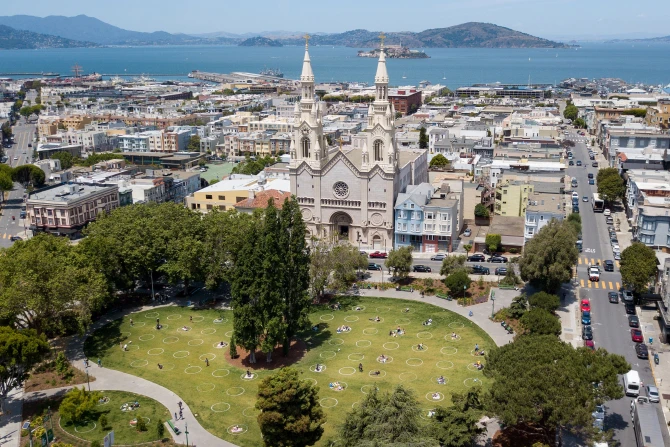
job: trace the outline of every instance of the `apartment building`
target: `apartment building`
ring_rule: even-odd
[[[432,253],[440,251],[452,252],[454,241],[458,236],[463,223],[463,201],[464,193],[462,181],[447,181],[437,188],[428,183],[408,186],[407,192],[398,194],[394,208],[395,220],[394,247],[412,246],[415,251]]]
[[[664,251],[670,251],[670,172],[664,171],[630,170],[625,173],[627,184],[625,203],[626,207],[626,214],[631,225],[634,239],[652,247],[659,248]]]
[[[645,119],[646,123],[650,126],[659,127],[657,128],[666,129],[670,128],[670,98],[663,99],[659,99],[656,106],[650,107],[647,109],[647,113]]]
[[[521,181],[505,179],[497,183],[496,187],[494,211],[496,215],[518,217],[525,215],[529,197],[534,193],[534,183],[527,181]]]
[[[154,130],[156,131],[148,131],[127,135],[121,135],[117,136],[117,148],[125,152],[163,152],[163,144],[162,131]]]
[[[615,167],[618,163],[619,153],[633,154],[637,153],[650,155],[655,154],[659,156],[662,161],[670,161],[667,152],[670,147],[670,135],[661,133],[655,128],[651,128],[640,125],[632,126],[608,126],[604,128],[603,148],[603,152],[609,163],[610,167]]]
[[[281,120],[263,119],[265,120],[251,121],[248,122],[248,132],[263,132],[270,131],[287,133],[292,131],[293,126],[292,121],[288,120]]]
[[[529,197],[526,208],[525,217],[524,242],[525,244],[546,225],[553,220],[562,221],[565,215],[563,196],[557,194],[539,193],[534,193]]]
[[[114,185],[95,185],[74,184],[70,185],[59,185],[39,190],[30,194],[26,202],[26,218],[31,230],[35,232],[45,232],[72,237],[78,236],[85,225],[95,220],[98,214],[102,212],[110,212],[119,206],[118,187]]]
[[[162,133],[162,140],[163,150],[167,152],[182,152],[186,151],[189,142],[193,134],[194,128],[186,126],[181,127],[170,127]]]
[[[388,99],[392,104],[395,111],[400,113],[404,116],[415,112],[422,106],[422,94],[420,90],[412,89],[399,89],[397,90],[391,90],[388,95]]]

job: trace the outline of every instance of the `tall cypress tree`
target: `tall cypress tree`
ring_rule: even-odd
[[[284,333],[282,342],[284,355],[288,355],[291,338],[299,331],[310,326],[308,315],[310,304],[310,299],[308,294],[310,258],[305,237],[306,229],[296,198],[292,197],[284,202],[280,215],[280,226],[279,231],[281,251],[280,273],[279,277],[284,300],[283,305]]]

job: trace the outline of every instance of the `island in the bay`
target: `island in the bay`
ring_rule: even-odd
[[[405,46],[399,45],[390,45],[385,47],[386,57],[390,58],[407,59],[414,59],[429,58],[430,56],[423,52],[418,50],[413,50]],[[358,57],[378,58],[381,50],[377,48],[370,51],[363,51],[365,50],[358,51]]]

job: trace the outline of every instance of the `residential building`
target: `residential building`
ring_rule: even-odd
[[[82,147],[79,145],[64,145],[56,143],[48,143],[46,144],[39,144],[37,150],[37,155],[39,160],[49,159],[54,154],[58,152],[65,152],[69,153],[74,157],[81,157],[82,153]]]
[[[524,243],[526,243],[546,225],[553,220],[562,221],[565,214],[564,206],[565,207],[564,197],[562,195],[545,193],[534,193],[528,199],[525,215],[525,220]]]
[[[98,214],[102,212],[110,212],[119,206],[118,189],[117,185],[96,185],[73,184],[69,185],[59,185],[39,190],[29,194],[26,203],[26,217],[30,229],[35,232],[45,232],[72,237],[78,236],[85,225],[95,220]]]
[[[408,186],[407,192],[398,194],[395,206],[395,234],[394,247],[412,246],[416,252],[427,252],[432,253],[440,251],[452,252],[453,248],[453,242],[457,238],[463,223],[463,200],[464,194],[462,181],[444,182],[441,187],[436,189],[429,183]],[[452,191],[450,183],[460,187],[459,191]]]
[[[656,128],[645,127],[641,125],[635,126],[608,126],[604,128],[603,148],[603,152],[611,167],[618,165],[618,154],[625,153],[627,159],[634,158],[634,154],[641,155],[646,155],[647,160],[656,158],[661,161],[661,170],[664,161],[670,161],[670,156],[667,151],[670,147],[670,135],[658,132]],[[634,166],[627,169],[637,169]]]
[[[480,230],[487,227],[481,227],[474,240],[473,252],[482,252],[487,249],[486,242],[486,234],[496,234],[501,236],[501,244],[503,251],[520,253],[523,249],[525,241],[524,235],[525,227],[525,216],[520,217],[500,216],[495,215],[492,221],[486,232]]]
[[[156,130],[154,131],[144,131],[144,132],[127,135],[118,135],[116,140],[118,145],[117,148],[125,152],[163,152],[163,132]]]
[[[527,181],[504,180],[497,183],[496,187],[495,206],[494,210],[496,215],[515,217],[525,216],[529,196],[533,195],[534,187],[534,183]]]
[[[353,136],[351,145],[344,147],[329,147],[323,132],[323,115],[326,109],[325,103],[315,100],[314,76],[307,47],[300,79],[302,97],[295,114],[289,166],[292,193],[296,196],[310,236],[322,239],[344,240],[361,247],[380,250],[394,246],[393,234],[394,206],[397,195],[405,190],[409,185],[427,182],[427,150],[399,150],[395,140],[395,108],[389,100],[389,80],[386,64],[385,51],[381,50],[375,77],[375,101],[369,105],[366,126],[362,134]]]
[[[666,129],[670,128],[670,98],[666,98],[664,99],[659,99],[656,106],[648,107],[647,112],[645,119],[647,124],[651,126],[657,127],[662,129]]]
[[[666,171],[631,170],[626,172],[627,186],[625,204],[626,202],[626,214],[631,225],[634,239],[654,248],[659,248],[664,251],[670,251],[670,173]]]
[[[242,200],[234,205],[234,208],[238,211],[243,213],[252,214],[257,209],[263,209],[267,207],[270,200],[272,200],[274,205],[277,209],[282,209],[283,205],[286,200],[291,198],[291,193],[271,189],[258,192],[252,190],[249,198]]]
[[[193,134],[193,128],[186,126],[172,126],[162,133],[163,150],[167,152],[182,152],[186,151],[189,142]]]
[[[421,91],[413,89],[398,89],[396,90],[392,90],[388,95],[388,99],[392,104],[395,111],[400,113],[404,116],[415,112],[422,106],[422,95]]]
[[[287,133],[292,131],[292,124],[290,120],[275,120],[267,118],[259,121],[249,121],[248,126],[248,132],[263,132],[270,131]],[[292,105],[293,109],[296,107]]]

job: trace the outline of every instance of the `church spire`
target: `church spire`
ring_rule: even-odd
[[[311,61],[308,50],[309,44],[309,39],[312,37],[307,34],[305,34],[304,38],[306,43],[305,44],[305,54],[304,58],[303,63],[302,73],[300,77],[301,82],[305,83],[306,82],[314,82],[314,76],[311,65]]]
[[[384,49],[384,40],[386,37],[382,31],[379,37],[381,41],[380,50],[380,54],[378,63],[377,70],[375,77],[375,84],[388,84],[389,78],[386,66],[386,61]]]

